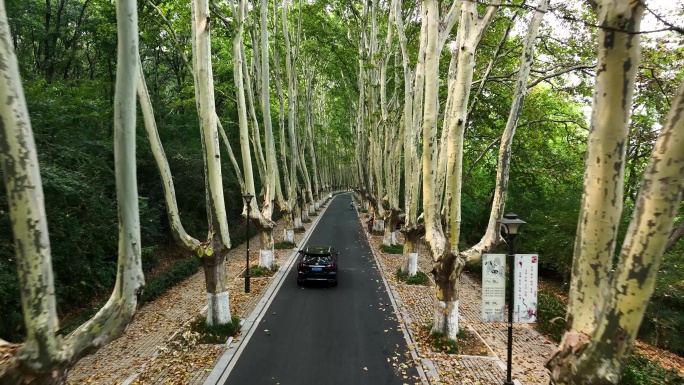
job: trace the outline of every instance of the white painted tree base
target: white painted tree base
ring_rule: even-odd
[[[392,246],[397,244],[396,236],[396,232],[395,231],[391,231],[389,232],[385,232],[383,238],[383,244],[386,246]]]
[[[295,242],[295,234],[294,229],[284,229],[284,242],[296,243]]]
[[[378,219],[376,218],[373,225],[373,231],[384,231],[384,223],[385,221],[381,219]]]
[[[435,303],[433,321],[434,321],[433,330],[444,333],[446,337],[455,341],[459,331],[458,309],[459,301],[439,301]]]
[[[260,250],[259,265],[261,267],[272,269],[274,265],[275,259],[274,250],[272,249],[268,249],[270,250]]]
[[[229,303],[229,292],[225,291],[226,292],[214,293],[207,293],[208,312],[207,317],[207,325],[213,325],[226,324],[231,322],[231,317]]]
[[[301,218],[295,218],[294,222],[295,228],[299,228],[302,227],[302,222]]]
[[[406,261],[404,267],[404,272],[408,274],[408,276],[414,276],[417,274],[418,270],[418,254],[416,253],[411,253],[406,257]]]

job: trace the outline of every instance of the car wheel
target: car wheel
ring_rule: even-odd
[[[302,286],[303,282],[298,279],[297,280],[297,284],[298,286]]]
[[[332,286],[337,286],[338,285],[338,281],[336,280],[332,282]]]

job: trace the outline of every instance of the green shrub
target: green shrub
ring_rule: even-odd
[[[0,247],[0,307],[3,315],[0,319],[0,337],[10,342],[18,343],[22,341],[23,329],[23,319],[21,311],[19,287],[16,269],[16,264],[13,256],[5,256],[2,249]],[[4,224],[0,219],[0,227]],[[0,211],[0,218],[2,213]]]
[[[538,293],[538,305],[537,322],[536,326],[537,330],[556,342],[560,342],[561,339],[566,329],[565,325],[566,307],[565,303],[551,293],[539,290]]]
[[[250,267],[250,276],[253,277],[269,277],[273,276],[278,270],[280,268],[276,265],[275,264],[272,268],[268,268],[257,265],[254,265]],[[244,272],[242,277],[246,276],[246,272]]]
[[[624,370],[620,381],[620,385],[660,385],[664,384],[673,385],[684,385],[684,377],[680,376],[676,371],[664,369],[661,366],[645,357],[634,353],[629,359]]]
[[[402,271],[399,267],[396,272],[396,278],[400,281],[410,285],[429,285],[429,279],[428,275],[421,271],[417,272],[417,274],[411,277],[408,276],[408,274]]]
[[[230,323],[223,325],[207,325],[205,316],[200,316],[190,323],[190,327],[192,331],[200,334],[199,340],[198,342],[206,344],[224,344],[230,336],[234,337],[238,335],[240,331],[240,318],[233,316]]]
[[[684,269],[681,268],[684,263],[684,243],[680,241],[681,245],[679,244],[664,256],[657,278],[655,290],[647,308],[638,336],[642,340],[660,348],[668,350],[683,357],[684,355],[684,314]]]
[[[483,262],[479,261],[477,262],[468,264],[464,267],[464,271],[467,272],[472,273],[476,275],[481,277],[482,275],[482,263]]]
[[[304,233],[306,231],[305,227],[301,226],[302,227],[298,227],[294,229],[295,233]]]
[[[424,327],[428,330],[430,334],[430,341],[433,351],[437,352],[441,352],[449,354],[457,354],[459,351],[459,347],[457,341],[452,340],[448,338],[441,332],[436,332],[432,331],[432,323]],[[465,338],[466,334],[465,329],[461,328],[458,333],[457,338]]]
[[[382,246],[381,244],[381,249],[384,253],[393,254],[403,254],[403,246],[402,244],[398,244],[389,246],[383,244]]]
[[[291,242],[283,241],[281,242],[275,243],[274,248],[277,249],[291,249],[296,247],[296,244]]]
[[[409,277],[406,281],[407,284],[412,285],[428,285],[429,283],[429,279],[428,275],[421,271],[419,271],[415,276]]]
[[[159,265],[160,260],[157,251],[159,247],[156,245],[151,246],[142,247],[141,252],[141,256],[143,268],[143,272],[147,275],[148,273]]]

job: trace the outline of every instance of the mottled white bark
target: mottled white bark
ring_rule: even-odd
[[[446,239],[441,224],[439,213],[440,203],[435,200],[437,161],[438,156],[437,149],[438,145],[437,141],[438,89],[439,54],[438,49],[439,22],[438,5],[435,0],[424,0],[425,9],[424,20],[427,36],[425,54],[425,98],[423,120],[423,154],[422,163],[423,185],[423,206],[426,232],[425,239],[430,248],[431,254],[434,260],[438,260],[444,253],[446,249]]]
[[[530,21],[527,34],[523,44],[523,52],[520,63],[511,106],[507,122],[501,139],[497,167],[496,181],[493,200],[486,232],[477,244],[460,253],[460,257],[464,259],[466,264],[481,260],[483,254],[496,246],[501,238],[499,220],[503,217],[507,192],[511,159],[511,148],[528,87],[528,81],[534,57],[534,48],[540,24],[548,8],[548,0],[540,0],[535,13]],[[460,183],[463,183],[462,177]]]
[[[404,96],[403,117],[401,121],[403,125],[404,175],[405,185],[403,210],[405,215],[404,231],[406,235],[404,246],[404,254],[407,259],[404,270],[412,276],[410,266],[410,256],[414,251],[415,244],[409,233],[416,230],[419,197],[420,177],[417,149],[418,145],[419,126],[414,119],[413,107],[414,99],[414,72],[411,71],[410,62],[403,22],[401,7],[401,0],[394,3],[396,10],[396,21],[399,46],[401,50],[404,79]],[[416,73],[422,73],[426,37],[425,18],[421,25],[420,43]],[[423,76],[420,77],[421,91]],[[416,85],[420,82],[416,79]]]
[[[291,156],[288,156],[287,146],[288,140],[285,128],[285,120],[284,97],[282,82],[282,75],[278,48],[278,44],[273,44],[273,60],[275,72],[275,81],[278,98],[279,109],[278,120],[280,140],[280,168],[276,168],[276,196],[279,207],[281,211],[285,211],[285,240],[294,243],[294,226],[293,211],[295,204],[295,197],[292,195],[290,170],[293,166],[288,163],[293,160]],[[278,2],[274,0],[273,8],[274,12],[274,35],[278,37],[279,33]],[[281,171],[283,176],[284,189],[288,196],[283,192],[283,188],[280,182],[280,175]]]
[[[423,124],[424,144],[424,180],[423,197],[427,240],[430,245],[433,259],[433,271],[436,285],[433,330],[444,334],[448,338],[456,340],[458,332],[457,322],[458,318],[459,282],[458,278],[464,267],[463,261],[457,257],[461,217],[460,211],[463,139],[469,93],[473,75],[475,52],[484,32],[491,22],[500,4],[500,0],[493,0],[482,18],[478,15],[477,4],[473,2],[464,2],[460,7],[460,18],[458,35],[456,44],[452,51],[452,55],[459,55],[449,77],[448,109],[445,113],[445,133],[441,142],[446,142],[446,153],[440,152],[436,136],[437,92],[430,83],[430,73],[437,73],[427,65],[433,60],[438,66],[438,58],[430,60],[430,50],[436,51],[438,56],[441,49],[438,30],[436,26],[431,29],[428,24],[428,49],[426,59],[426,84],[424,120]],[[446,188],[443,204],[439,177],[446,162]],[[444,206],[444,225],[443,229],[441,211]],[[429,151],[429,160],[426,160],[426,151]],[[431,127],[429,132],[425,129],[430,123]]]
[[[600,1],[598,22],[616,30],[600,29],[598,37],[598,60],[595,83],[594,98],[588,141],[583,198],[576,238],[571,285],[568,308],[572,318],[571,326],[573,330],[589,334],[595,329],[599,309],[603,309],[603,301],[608,298],[610,275],[619,221],[622,211],[622,203],[625,155],[627,145],[626,141],[636,73],[640,60],[639,35],[617,31],[638,31],[643,10],[641,3],[629,4],[623,1]]]
[[[461,15],[457,40],[452,49],[452,56],[457,56],[456,65],[451,67],[449,78],[449,109],[445,113],[445,124],[448,134],[446,138],[446,153],[439,153],[440,161],[443,165],[446,158],[446,185],[444,197],[445,219],[445,230],[449,244],[449,252],[457,254],[460,235],[461,211],[462,168],[463,162],[463,146],[468,103],[475,65],[475,53],[484,33],[490,24],[500,4],[500,0],[493,0],[483,17],[479,16],[476,2],[464,2],[461,7]],[[436,199],[441,198],[441,192],[437,191]]]
[[[160,139],[158,133],[152,105],[146,83],[141,63],[138,64],[139,75],[137,85],[137,94],[139,99],[145,127],[151,150],[161,176],[162,184],[164,191],[165,202],[171,230],[173,236],[176,241],[191,250],[196,250],[199,246],[200,242],[186,232],[180,219],[175,192],[172,174]]]
[[[684,187],[684,81],[676,93],[671,110],[657,141],[648,164],[627,234],[621,250],[619,261],[610,286],[610,297],[603,308],[597,310],[597,326],[591,335],[572,330],[566,333],[557,351],[548,363],[553,379],[560,384],[618,384],[624,366],[633,346],[647,306],[654,289],[660,262],[680,204]],[[585,301],[583,306],[591,306],[591,302]],[[571,308],[567,316],[572,319]]]
[[[220,154],[214,96],[212,67],[211,63],[210,16],[208,0],[193,0],[192,5],[194,62],[196,70],[195,85],[199,99],[199,113],[204,155],[204,165],[208,223],[209,227],[209,237],[202,260],[204,269],[208,296],[213,301],[228,300],[227,290],[225,272],[225,252],[230,246],[230,242],[222,183]],[[209,325],[230,323],[231,319],[230,311],[221,312],[229,308],[228,304],[218,305],[209,302],[210,307],[217,311],[206,319]]]
[[[297,95],[297,75],[294,66],[293,50],[290,41],[290,35],[288,25],[289,23],[287,15],[288,5],[287,0],[283,0],[281,11],[283,31],[283,37],[285,48],[285,70],[287,78],[288,114],[288,136],[290,148],[290,158],[291,160],[289,178],[289,189],[288,194],[293,207],[295,207],[297,194],[297,171],[299,168],[299,156],[298,139],[296,134],[295,125],[297,117],[296,107]],[[295,221],[295,228],[302,227],[301,216],[296,212]]]
[[[684,85],[680,85],[669,116],[654,147],[617,265],[617,271],[613,273],[613,255],[622,206],[625,151],[635,78],[640,61],[639,32],[644,6],[641,2],[604,0],[595,2],[598,22],[605,27],[598,31],[598,63],[585,175],[585,186],[575,249],[567,318],[569,328],[547,366],[551,371],[551,378],[558,384],[617,384],[631,349],[653,288],[661,257],[678,208],[681,202],[684,176],[684,123],[682,119]]]
[[[97,314],[62,341],[54,335],[58,327],[50,249],[41,182],[36,150],[3,1],[0,4],[0,96],[7,102],[0,104],[0,160],[5,184],[17,259],[21,299],[27,336],[27,340],[15,357],[4,357],[2,383],[61,383],[65,381],[68,368],[85,355],[92,352],[120,335],[133,317],[144,282],[140,252],[140,232],[135,160],[135,94],[138,66],[137,12],[134,0],[118,0],[117,7],[118,54],[114,112],[114,148],[119,226],[119,244],[118,267],[115,287],[107,303]]]

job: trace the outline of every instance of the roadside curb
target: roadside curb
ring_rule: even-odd
[[[296,260],[299,248],[304,245],[310,237],[317,225],[320,219],[328,208],[333,196],[325,205],[315,218],[306,232],[288,258],[286,263],[277,271],[267,290],[264,294],[248,317],[241,322],[241,333],[243,337],[237,340],[234,339],[226,343],[227,349],[216,362],[212,370],[204,382],[204,385],[212,385],[224,383],[227,379],[239,356],[246,347],[249,340],[254,333],[258,324],[265,314],[268,308],[278,292],[291,268]]]

